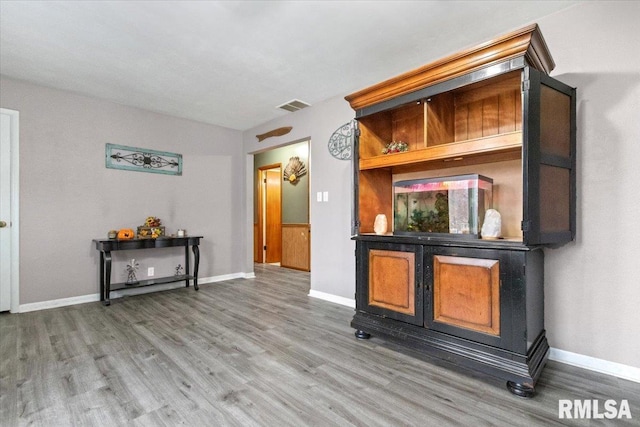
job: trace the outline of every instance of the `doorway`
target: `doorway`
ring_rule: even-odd
[[[258,223],[259,225],[258,262],[273,264],[280,264],[282,259],[282,189],[280,177],[281,175],[281,164],[264,166],[259,168],[259,218]]]
[[[18,256],[19,252],[18,201],[18,186],[19,182],[18,157],[19,126],[18,122],[19,114],[17,110],[0,109],[0,255],[0,311],[19,312],[19,271]]]
[[[280,266],[310,272],[310,243],[311,233],[309,221],[309,176],[307,168],[309,164],[309,148],[310,140],[301,141],[253,154],[254,187],[254,263],[279,263]],[[270,249],[274,250],[278,259],[271,258]],[[273,189],[273,198],[267,193]],[[290,178],[293,170],[295,177]],[[274,215],[269,214],[270,207]],[[274,244],[269,244],[270,239]]]

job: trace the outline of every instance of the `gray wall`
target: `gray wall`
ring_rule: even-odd
[[[637,54],[640,43],[640,2],[588,2],[538,21],[557,64],[552,76],[578,88],[577,109],[578,129],[577,240],[561,249],[546,251],[545,275],[546,319],[549,342],[555,347],[640,368],[640,322],[636,321],[640,297],[640,253],[638,223],[640,212],[640,190],[636,187],[640,179],[640,119],[640,59]]]
[[[247,131],[243,133],[244,147],[247,157],[247,169],[251,170],[253,163],[253,153],[260,152],[270,147],[279,147],[286,143],[310,139],[309,147],[310,191],[311,254],[311,289],[348,298],[354,298],[354,282],[355,275],[354,244],[350,239],[351,203],[351,162],[334,159],[328,152],[327,144],[333,132],[354,117],[353,111],[342,98],[338,97],[283,116],[266,124]],[[245,204],[249,209],[245,218],[247,230],[252,230],[253,218],[253,173],[247,177],[247,191]],[[269,138],[259,143],[254,136],[282,126],[293,126],[291,133],[280,137]],[[329,202],[317,202],[315,194],[326,190],[329,194]],[[253,251],[249,250],[244,253],[247,267],[253,266]],[[253,241],[250,233],[246,241],[252,245]]]
[[[305,224],[309,222],[309,179],[310,173],[308,159],[308,142],[304,141],[260,153],[254,156],[254,176],[257,176],[257,170],[259,167],[276,164],[281,164],[281,173],[283,173],[291,157],[297,156],[306,166],[307,170],[307,174],[303,175],[293,184],[287,181],[282,180],[282,224]],[[257,199],[258,183],[256,178],[254,181],[254,222],[257,223],[258,219]]]
[[[578,88],[578,236],[576,241],[559,249],[545,251],[545,295],[546,326],[551,347],[640,368],[640,323],[636,321],[640,292],[638,281],[640,274],[640,247],[637,243],[640,200],[638,196],[640,142],[640,60],[636,52],[640,43],[637,21],[640,16],[640,2],[586,2],[538,21],[558,68],[551,75]],[[350,298],[354,295],[354,258],[349,226],[351,196],[349,163],[333,159],[327,151],[326,145],[332,132],[354,116],[346,101],[339,97],[286,116],[248,131],[243,134],[245,153],[258,151],[255,135],[280,126],[294,126],[291,134],[264,142],[274,145],[311,136],[311,193],[329,190],[329,203],[318,203],[311,197],[312,259],[311,286],[313,290]],[[245,259],[252,260],[252,253],[248,252]],[[248,199],[245,206],[253,206]],[[357,57],[352,66],[357,67]]]
[[[1,79],[1,107],[20,111],[20,303],[24,304],[98,293],[98,254],[90,240],[94,238],[106,238],[107,230],[142,225],[146,216],[160,216],[169,233],[183,227],[191,234],[202,234],[200,277],[208,277],[244,271],[242,259],[244,243],[238,240],[236,231],[243,226],[236,212],[243,202],[243,162],[240,132],[171,117],[8,79]],[[176,176],[105,169],[105,143],[112,143],[179,153],[183,154],[183,176]],[[114,281],[124,278],[124,260],[133,257],[140,258],[139,279],[146,276],[147,266],[155,266],[157,276],[171,274],[176,265],[182,262],[181,250],[161,249],[153,254],[161,259],[145,259],[145,250],[117,254]]]

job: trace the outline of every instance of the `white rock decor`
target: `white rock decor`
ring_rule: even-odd
[[[482,226],[481,233],[482,238],[497,238],[501,237],[501,215],[497,210],[493,209],[488,209],[485,213],[485,217],[484,222]]]
[[[386,215],[382,214],[378,214],[375,219],[374,222],[374,231],[377,235],[381,235],[386,234],[388,226],[388,223]]]

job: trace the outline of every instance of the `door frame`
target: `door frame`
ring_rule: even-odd
[[[275,164],[265,165],[258,168],[258,236],[257,240],[258,250],[258,258],[256,262],[261,263],[265,263],[265,256],[266,256],[264,248],[265,243],[264,240],[264,230],[267,224],[264,224],[265,216],[263,205],[265,201],[263,196],[265,188],[264,184],[264,180],[266,177],[266,171],[274,169],[279,169],[280,173],[282,173],[282,163],[273,163]],[[280,192],[282,192],[282,186],[280,186]],[[280,197],[282,205],[282,193]]]
[[[10,156],[10,210],[11,220],[9,233],[10,245],[10,277],[10,313],[18,313],[20,308],[19,300],[19,212],[19,112],[15,110],[0,108],[0,114],[9,116],[10,122],[10,140],[9,144]]]

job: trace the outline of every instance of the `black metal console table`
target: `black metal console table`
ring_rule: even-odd
[[[110,305],[110,292],[116,290],[155,285],[160,284],[176,282],[184,280],[187,288],[189,285],[189,280],[193,280],[194,290],[199,290],[197,281],[199,262],[199,242],[202,236],[188,236],[184,237],[166,237],[154,239],[134,239],[128,240],[106,239],[94,239],[93,241],[100,252],[100,299],[104,305]],[[111,284],[111,277],[112,251],[161,248],[174,247],[179,247],[181,246],[185,248],[185,274],[172,276],[141,280],[133,284],[121,283]],[[194,257],[193,275],[189,275],[190,267],[189,247],[191,245]]]

